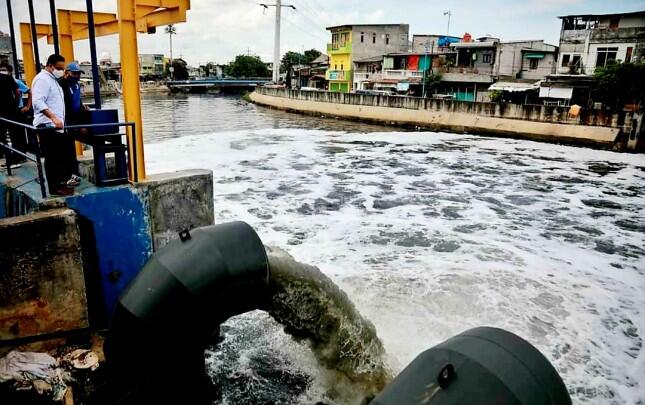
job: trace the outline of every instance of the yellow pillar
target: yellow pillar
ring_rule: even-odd
[[[133,140],[133,134],[128,129],[128,148],[130,159],[130,180],[133,181],[134,159],[131,158],[135,155],[132,150],[132,141],[136,140],[136,155],[138,179],[141,180],[145,179],[145,168],[141,110],[140,99],[140,90],[138,60],[138,50],[136,24],[135,0],[118,0],[118,15],[119,35],[121,70],[125,120],[135,122],[136,136]]]
[[[31,37],[30,24],[26,23],[20,23],[21,42],[24,67],[24,74],[27,85],[31,87],[31,84],[36,74],[36,68],[34,59],[33,46]]]

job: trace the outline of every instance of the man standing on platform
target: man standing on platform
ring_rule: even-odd
[[[59,80],[59,84],[63,90],[65,103],[66,119],[66,125],[80,125],[87,122],[87,107],[82,103],[81,94],[81,88],[79,82],[82,72],[81,67],[75,62],[68,64],[65,70],[64,77]],[[70,179],[65,184],[69,186],[77,186],[80,182],[80,178],[78,175],[78,165],[74,142],[74,134],[84,134],[88,131],[84,129],[68,131],[68,135],[65,140],[69,145],[65,148],[68,154],[67,160],[70,164],[69,170],[72,174]]]
[[[17,84],[14,80],[8,73],[8,69],[6,64],[0,64],[0,117],[13,121],[15,121],[18,111],[18,102],[20,94]],[[7,130],[10,134],[12,147],[16,149],[25,152],[20,148],[25,146],[16,137],[17,129],[7,123],[0,121],[0,142],[5,143]],[[10,165],[12,169],[20,167],[22,157],[6,150],[0,150],[0,153],[4,153],[6,159],[5,166]]]
[[[73,188],[65,184],[72,174],[69,170],[68,153],[66,149],[68,147],[63,130],[65,119],[65,106],[63,90],[57,80],[64,76],[65,60],[61,55],[53,54],[48,57],[46,68],[34,78],[32,85],[32,94],[34,114],[33,126],[44,129],[37,132],[41,143],[44,149],[45,163],[45,171],[49,192],[53,195],[73,195]]]

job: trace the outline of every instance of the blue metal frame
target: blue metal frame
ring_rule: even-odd
[[[94,108],[101,109],[100,81],[96,50],[96,41],[94,21],[93,8],[92,0],[86,0],[86,10],[88,18],[88,27],[90,51],[92,70],[93,89],[94,97]]]
[[[41,161],[40,147],[37,135],[38,132],[50,128],[38,128],[30,125],[0,117],[0,121],[3,121],[8,124],[21,127],[31,131],[30,133],[33,137],[30,141],[35,147],[34,157],[15,149],[7,144],[0,142],[0,149],[17,154],[27,159],[36,163],[38,174],[38,181],[43,199],[47,197],[45,186],[44,174]],[[116,127],[130,127],[132,132],[131,147],[132,145],[132,155],[128,154],[128,160],[133,159],[133,182],[138,182],[137,155],[136,132],[136,126],[134,122],[119,122],[117,123],[91,124],[79,125],[72,125],[64,127],[63,130],[73,130],[85,128]],[[12,176],[10,162],[6,160],[7,166],[7,175]]]
[[[11,40],[11,44],[13,56],[14,70],[14,74],[16,79],[20,79],[20,67],[17,53],[16,40],[13,20],[11,0],[6,1],[7,6],[8,18],[9,23]]]
[[[33,0],[28,0],[28,3],[30,18],[32,40],[32,44],[34,55],[36,72],[40,74],[41,68],[40,58],[39,54],[38,41],[37,35],[35,18],[33,4]]]

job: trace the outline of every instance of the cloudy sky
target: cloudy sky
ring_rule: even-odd
[[[324,49],[329,37],[326,26],[357,23],[409,23],[411,34],[434,33],[447,33],[447,16],[442,15],[445,10],[451,9],[450,35],[461,35],[467,31],[475,37],[490,34],[506,40],[527,39],[543,39],[557,46],[560,26],[557,16],[580,13],[606,13],[645,10],[645,0],[461,0],[457,1],[413,0],[283,0],[283,4],[293,4],[298,10],[284,9],[283,16],[281,50]],[[177,24],[177,34],[173,39],[173,54],[185,58],[192,66],[208,62],[225,63],[242,53],[256,54],[268,61],[272,58],[274,13],[273,9],[265,10],[254,0],[192,0],[186,23]],[[160,28],[157,34],[139,34],[139,53],[169,53],[169,38]],[[116,62],[119,58],[118,36],[97,38],[98,53],[108,52]],[[50,23],[49,0],[34,0],[37,23]],[[14,23],[29,21],[26,0],[13,0]],[[94,0],[94,11],[116,12],[117,0]],[[56,0],[57,8],[85,10],[85,0]],[[87,41],[81,41],[75,44],[76,57],[81,60],[89,59]],[[5,0],[0,2],[0,30],[8,33],[8,20]],[[52,49],[43,38],[39,44],[42,58],[51,53]],[[263,1],[273,4],[273,0]]]

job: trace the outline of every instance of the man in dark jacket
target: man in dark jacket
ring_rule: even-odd
[[[18,108],[20,97],[20,92],[18,86],[15,81],[8,73],[9,69],[7,64],[4,63],[0,65],[0,117],[10,120],[16,121],[18,113]],[[0,142],[6,143],[6,133],[9,132],[12,142],[12,147],[23,152],[26,150],[26,142],[20,142],[18,136],[21,132],[24,138],[24,130],[17,128],[0,120]],[[3,149],[0,152],[6,156],[6,165],[11,165],[11,168],[17,168],[24,159],[22,156],[11,153]]]
[[[86,122],[86,113],[87,109],[83,104],[81,98],[81,90],[79,82],[82,72],[79,65],[74,61],[66,66],[64,77],[59,80],[60,85],[63,90],[64,96],[66,116],[66,125],[79,125]],[[66,160],[69,165],[69,170],[72,174],[71,178],[67,181],[67,185],[74,186],[78,185],[80,181],[78,174],[78,161],[77,163],[74,141],[74,135],[85,132],[82,130],[70,130],[69,136],[66,137],[65,142]]]

